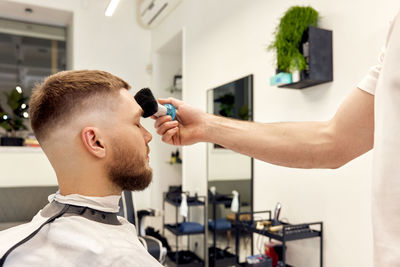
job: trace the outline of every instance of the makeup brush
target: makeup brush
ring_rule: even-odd
[[[145,118],[155,115],[156,117],[160,117],[166,115],[172,116],[172,120],[174,120],[176,115],[176,110],[174,106],[170,104],[166,104],[162,105],[158,103],[154,96],[149,88],[144,88],[139,91],[138,91],[134,97],[136,101],[141,107],[143,111],[143,115],[141,115]]]

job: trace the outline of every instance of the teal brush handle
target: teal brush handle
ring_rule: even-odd
[[[164,104],[163,106],[167,108],[167,113],[165,114],[171,116],[172,120],[174,120],[176,116],[176,108],[171,104]]]

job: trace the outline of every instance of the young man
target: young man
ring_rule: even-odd
[[[273,164],[299,168],[338,168],[374,147],[373,197],[372,201],[374,237],[374,267],[400,266],[400,126],[400,14],[398,14],[392,24],[378,65],[372,68],[368,74],[350,94],[330,121],[322,122],[280,123],[265,124],[232,120],[207,114],[175,99],[160,100],[160,104],[171,103],[178,109],[177,114],[178,121],[173,121],[167,116],[157,119],[155,125],[164,142],[177,145],[187,145],[202,141],[215,143],[230,149]]]
[[[107,72],[82,70],[61,72],[51,76],[35,88],[30,101],[30,116],[32,127],[37,138],[56,173],[60,191],[49,197],[50,204],[38,213],[30,223],[19,226],[0,232],[0,257],[6,254],[4,266],[161,266],[158,262],[149,254],[138,240],[134,226],[124,219],[115,215],[119,210],[118,203],[122,190],[141,190],[147,187],[151,181],[152,171],[149,165],[149,151],[148,144],[152,138],[151,134],[141,126],[140,119],[143,111],[128,90],[130,86],[123,80]],[[24,243],[18,243],[36,230],[41,226],[40,230]],[[9,249],[16,244],[15,249]]]

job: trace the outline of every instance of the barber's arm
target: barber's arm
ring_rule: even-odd
[[[178,121],[171,121],[171,117],[167,116],[158,118],[155,123],[157,133],[161,135],[164,142],[176,145],[188,145],[198,142],[209,142],[218,144],[235,151],[277,165],[299,168],[338,168],[349,161],[370,150],[373,146],[374,112],[374,96],[357,88],[355,88],[342,104],[333,118],[325,122],[299,122],[277,123],[261,123],[235,120],[208,114],[181,101],[174,99],[160,100],[161,104],[169,103],[177,107],[177,115]]]

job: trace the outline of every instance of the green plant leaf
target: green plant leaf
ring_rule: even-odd
[[[268,48],[268,50],[275,50],[277,58],[277,68],[282,71],[289,72],[298,69],[299,71],[306,69],[306,62],[304,57],[299,50],[304,32],[308,29],[309,26],[317,26],[319,14],[316,10],[311,7],[294,6],[287,10],[282,18],[274,33],[275,39]]]
[[[0,125],[0,126],[8,132],[11,131],[11,127],[9,123],[5,122],[1,122]]]
[[[21,92],[21,95],[17,90],[13,89],[10,93],[3,93],[6,97],[9,108],[12,112],[11,114],[7,113],[1,106],[0,109],[0,127],[4,128],[8,132],[13,132],[21,130],[26,130],[28,129],[24,123],[24,121],[27,119],[23,117],[23,112],[26,110],[22,110],[21,105],[25,103],[26,105],[29,98],[24,96]],[[3,115],[7,115],[8,119],[4,121],[2,118]]]
[[[14,110],[18,108],[19,108],[20,105],[24,98],[22,93],[18,93],[18,91],[14,89],[14,90],[10,91],[12,92],[8,95],[8,100],[7,102],[11,109]]]
[[[24,130],[28,129],[27,128],[24,124],[22,119],[16,118],[15,120],[14,118],[14,123],[13,128],[15,131]]]
[[[249,120],[249,108],[247,104],[246,104],[242,106],[239,111],[239,115],[238,113],[240,119],[245,120]]]

